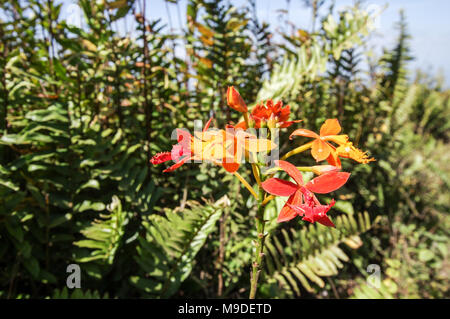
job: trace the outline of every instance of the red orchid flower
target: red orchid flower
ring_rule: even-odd
[[[270,99],[266,101],[266,105],[262,104],[259,104],[253,107],[253,108],[249,119],[254,121],[254,128],[260,128],[263,123],[267,123],[267,126],[272,128],[275,127],[285,128],[288,127],[294,123],[299,122],[301,120],[288,121],[290,114],[290,108],[289,104],[283,107],[283,102],[279,100],[276,104]],[[237,124],[236,127],[244,129],[248,129],[246,124],[244,121]]]
[[[325,194],[338,189],[345,184],[351,173],[333,171],[325,173],[313,179],[304,186],[302,176],[299,170],[293,164],[280,160],[275,162],[277,166],[283,169],[288,175],[294,179],[295,183],[277,178],[270,178],[262,183],[262,188],[267,192],[273,195],[280,196],[289,196],[288,200],[280,212],[278,217],[277,222],[289,221],[298,215],[303,216],[303,220],[314,222],[316,221],[327,226],[335,226],[326,215],[327,211],[334,205],[334,200],[328,205],[321,205],[313,193]]]

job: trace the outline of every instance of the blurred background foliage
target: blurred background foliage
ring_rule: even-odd
[[[300,125],[316,131],[326,118],[336,117],[357,146],[370,152],[378,161],[362,166],[344,161],[344,169],[353,172],[350,181],[334,195],[338,201],[331,215],[337,226],[336,230],[296,220],[278,225],[274,220],[284,201],[278,198],[267,205],[265,215],[269,221],[265,268],[258,294],[264,298],[448,298],[449,254],[450,93],[434,75],[408,70],[409,52],[407,20],[402,12],[399,17],[397,45],[376,58],[366,45],[371,33],[372,18],[357,4],[336,15],[332,1],[305,0],[305,10],[311,10],[314,22],[310,30],[295,28],[277,30],[283,41],[275,42],[268,24],[258,20],[255,0],[238,9],[225,0],[189,0],[183,34],[172,33],[159,21],[149,20],[144,14],[151,1],[128,0],[110,1],[76,1],[82,11],[83,28],[76,27],[61,19],[61,2],[32,0],[12,1],[2,1],[0,31],[0,298],[107,298],[148,297],[247,298],[255,212],[253,199],[232,177],[219,168],[189,163],[170,175],[149,164],[150,155],[171,149],[173,128],[193,128],[193,122],[214,116],[215,126],[239,121],[238,114],[226,107],[225,93],[228,85],[235,85],[249,105],[270,98],[289,104],[295,118],[304,120]],[[81,289],[66,289],[67,265],[74,263],[81,264]],[[379,289],[369,286],[370,264],[379,265],[381,272]],[[128,19],[134,34],[119,32],[118,21]],[[308,155],[291,160],[300,165],[314,164]],[[282,144],[280,153],[303,141]],[[328,14],[318,16],[318,7],[328,8]],[[165,5],[178,6],[177,0],[171,0]]]

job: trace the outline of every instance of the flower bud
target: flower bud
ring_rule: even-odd
[[[267,127],[271,129],[276,128],[278,121],[277,117],[273,114],[272,113],[267,121]],[[262,124],[261,126],[263,126]]]
[[[241,96],[237,90],[235,90],[233,86],[229,87],[228,86],[227,95],[227,102],[230,107],[239,112],[245,113],[248,112],[247,106],[246,105]]]
[[[317,166],[312,166],[312,171],[317,175],[319,175],[330,172],[335,172],[340,170],[340,168],[332,165],[315,165]]]

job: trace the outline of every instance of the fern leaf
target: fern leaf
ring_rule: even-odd
[[[191,209],[186,209],[182,212],[166,211],[166,217],[152,215],[149,222],[145,222],[146,236],[139,238],[138,255],[135,259],[141,268],[141,274],[131,277],[131,282],[136,286],[150,295],[165,298],[169,297],[175,293],[180,285],[189,275],[192,269],[196,255],[204,245],[209,234],[214,231],[216,224],[222,213],[221,209],[213,205],[201,206],[197,204],[193,204]]]
[[[77,258],[79,262],[87,262],[95,260],[102,260],[110,265],[113,263],[115,255],[121,244],[124,233],[124,228],[128,221],[126,214],[127,213],[122,211],[122,207],[119,198],[113,195],[112,202],[108,207],[110,214],[108,215],[102,215],[103,219],[94,221],[90,226],[82,231],[82,233],[87,239],[78,241],[74,243],[76,246],[86,248],[92,249],[88,257]]]
[[[337,229],[323,227],[319,225],[308,225],[299,230],[290,229],[290,231],[282,229],[280,234],[274,234],[267,238],[266,270],[269,278],[268,282],[276,282],[281,290],[289,297],[300,296],[299,283],[309,292],[315,291],[311,283],[323,288],[325,283],[322,277],[337,275],[349,258],[339,246],[342,242],[355,249],[362,245],[361,240],[358,235],[368,230],[371,226],[368,214],[357,214],[356,218],[350,215],[341,215],[336,220]]]

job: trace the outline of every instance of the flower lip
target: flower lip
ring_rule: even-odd
[[[318,204],[312,203],[307,203],[298,205],[294,205],[287,203],[288,206],[298,215],[303,217],[302,219],[311,223],[317,222],[323,225],[330,227],[336,227],[332,221],[331,221],[327,215],[327,213],[335,203],[334,199],[327,205],[323,205],[319,203]]]
[[[172,159],[171,152],[160,152],[153,156],[150,160],[151,164],[156,165],[163,163]]]

